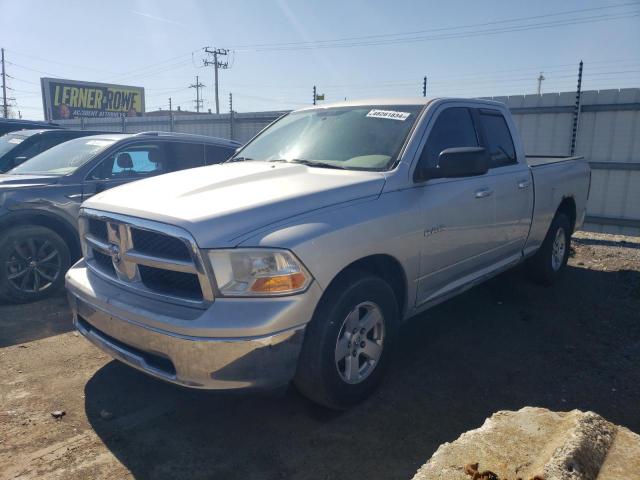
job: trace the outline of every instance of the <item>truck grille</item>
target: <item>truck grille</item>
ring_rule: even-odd
[[[199,251],[187,233],[176,227],[117,215],[105,214],[85,209],[80,218],[80,230],[87,266],[102,276],[148,295],[191,303],[201,303],[214,300],[210,282],[203,266]]]
[[[161,257],[174,258],[184,260],[190,260],[191,256],[186,243],[179,239],[162,234],[136,228],[131,228],[133,244],[136,250],[149,255],[156,255]]]

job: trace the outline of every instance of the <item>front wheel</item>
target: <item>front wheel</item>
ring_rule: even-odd
[[[12,302],[20,303],[33,301],[41,299],[54,292],[64,284],[64,276],[70,265],[70,254],[68,246],[58,234],[48,228],[39,226],[24,225],[12,228],[0,237],[0,298]]]
[[[529,261],[529,268],[531,275],[535,281],[544,285],[550,285],[561,276],[566,266],[569,257],[571,234],[571,225],[567,216],[562,213],[558,213],[553,220],[543,243],[536,254]]]
[[[395,337],[398,321],[398,307],[393,290],[386,282],[378,277],[362,272],[349,272],[336,282],[327,290],[306,330],[304,343],[294,381],[300,392],[317,403],[336,409],[345,409],[360,402],[369,396],[381,381],[390,356]]]

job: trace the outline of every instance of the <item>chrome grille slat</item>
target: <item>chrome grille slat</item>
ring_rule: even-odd
[[[134,250],[125,253],[123,256],[124,259],[140,265],[148,266],[160,269],[186,273],[199,274],[193,262],[171,259],[164,257],[151,256]]]
[[[109,244],[98,239],[89,234],[85,234],[84,239],[91,247],[109,256]]]
[[[205,305],[213,300],[213,292],[209,278],[199,250],[188,233],[177,227],[116,214],[108,214],[83,208],[80,219],[80,230],[83,249],[88,267],[102,277],[135,290],[149,296],[191,305],[196,304]],[[111,259],[113,268],[105,268],[106,263],[105,256]],[[142,251],[135,246],[136,235],[140,244],[147,251]],[[100,238],[95,234],[105,232],[107,238]],[[140,274],[144,268],[144,275]]]

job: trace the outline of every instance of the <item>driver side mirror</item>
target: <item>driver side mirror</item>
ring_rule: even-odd
[[[477,176],[485,174],[489,170],[490,162],[489,157],[485,148],[479,147],[459,147],[445,149],[439,155],[437,167],[424,169],[421,176],[423,180],[438,178],[453,178]]]

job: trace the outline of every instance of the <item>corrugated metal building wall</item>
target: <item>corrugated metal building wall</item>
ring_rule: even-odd
[[[576,154],[584,156],[592,167],[592,182],[588,208],[588,222],[584,229],[600,232],[633,235],[640,235],[640,88],[616,90],[583,91],[576,149]],[[570,151],[570,142],[575,101],[575,92],[536,95],[497,97],[492,99],[506,103],[511,109],[528,154],[557,155],[568,155]]]
[[[585,156],[593,169],[591,191],[588,206],[588,222],[584,229],[601,232],[634,235],[640,235],[640,88],[616,90],[584,91],[582,98],[576,154]],[[513,114],[528,154],[551,155],[569,155],[575,98],[575,92],[539,94],[492,98],[508,104]],[[244,143],[271,122],[286,112],[267,112],[243,113],[213,115],[178,115],[162,117],[139,117],[120,119],[89,119],[58,122],[70,127],[114,131],[137,132],[155,130],[201,134],[234,139]]]

